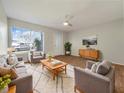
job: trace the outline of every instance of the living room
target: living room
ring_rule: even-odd
[[[124,4],[123,0],[61,0],[63,1],[54,0],[50,1],[48,0],[0,0],[0,79],[3,78],[7,75],[10,82],[4,84],[0,82],[0,93],[93,93],[124,93],[124,56],[124,43],[123,39],[124,31],[123,25],[124,11]],[[10,72],[14,74],[13,78]],[[98,69],[102,66],[102,70]],[[15,62],[15,58],[17,62]]]

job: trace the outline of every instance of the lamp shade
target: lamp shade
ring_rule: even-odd
[[[15,50],[15,48],[13,47],[11,47],[6,49],[8,50],[6,51],[10,52],[14,52]]]

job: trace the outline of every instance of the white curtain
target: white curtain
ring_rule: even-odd
[[[63,53],[63,32],[58,32],[57,31],[56,36],[55,40],[56,38],[55,42],[56,40],[55,47],[55,55],[62,55]]]

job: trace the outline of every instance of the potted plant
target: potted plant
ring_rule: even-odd
[[[71,48],[72,44],[70,42],[66,42],[64,45],[65,51],[65,55],[71,55]]]
[[[47,54],[47,56],[46,56],[49,62],[51,62],[52,58],[53,58],[51,54]]]
[[[9,85],[11,81],[10,76],[11,75],[6,74],[8,75],[6,75],[2,77],[0,77],[0,93],[7,93],[8,89],[8,83]]]
[[[42,50],[41,49],[41,41],[37,38],[35,38],[34,43],[37,50],[38,51]]]

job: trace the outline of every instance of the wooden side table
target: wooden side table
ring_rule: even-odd
[[[9,86],[9,90],[8,93],[16,93],[16,86],[15,85],[10,87]]]

